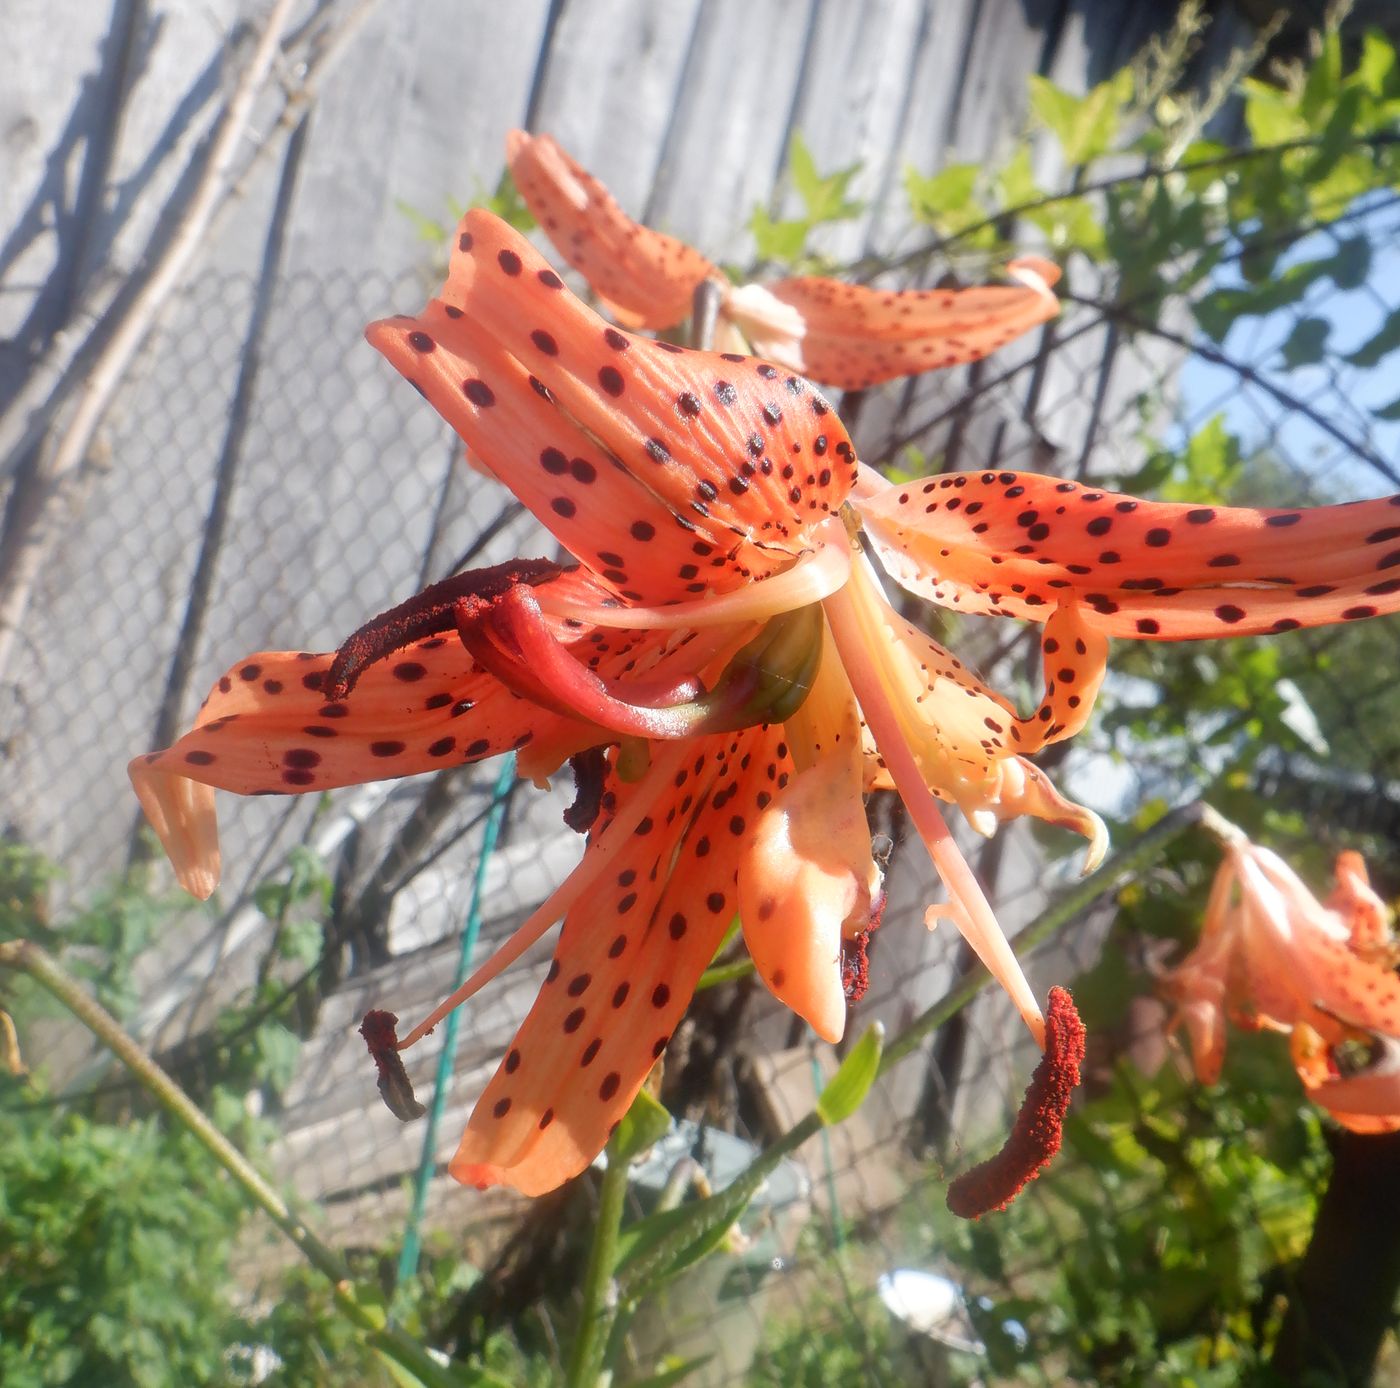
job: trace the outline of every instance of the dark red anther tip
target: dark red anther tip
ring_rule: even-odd
[[[422,1117],[426,1110],[416,1099],[399,1052],[396,1033],[397,1015],[381,1010],[371,1010],[365,1014],[359,1030],[366,1042],[378,1074],[378,1088],[387,1107],[400,1121],[407,1122]]]
[[[1052,986],[1047,1003],[1045,1050],[1032,1078],[1009,1137],[1000,1152],[951,1181],[945,1200],[950,1211],[963,1218],[976,1219],[994,1210],[1004,1209],[1044,1168],[1061,1147],[1063,1122],[1074,1090],[1081,1080],[1080,1068],[1085,1052],[1085,1029],[1067,989]]]

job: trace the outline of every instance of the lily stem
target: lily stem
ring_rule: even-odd
[[[584,1280],[581,1310],[566,1377],[567,1388],[592,1388],[611,1379],[603,1377],[607,1348],[618,1309],[618,1291],[614,1278],[618,1254],[618,1245],[627,1187],[629,1163],[620,1157],[614,1144],[610,1143],[600,1191],[598,1212]]]
[[[442,1373],[415,1340],[389,1325],[354,1296],[351,1271],[339,1254],[310,1230],[252,1163],[221,1133],[180,1087],[83,988],[52,956],[30,940],[0,942],[0,969],[11,968],[27,974],[54,997],[106,1047],[182,1128],[194,1136],[311,1264],[330,1280],[338,1308],[369,1337],[369,1343],[403,1364],[425,1367],[434,1382]]]

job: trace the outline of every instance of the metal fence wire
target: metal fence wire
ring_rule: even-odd
[[[63,865],[54,918],[96,896],[143,854],[124,761],[187,723],[211,678],[246,651],[331,648],[369,615],[463,566],[549,552],[548,539],[505,493],[460,467],[458,442],[360,339],[366,321],[422,303],[425,280],[296,276],[279,282],[257,340],[247,334],[258,286],[248,276],[212,274],[185,293],[107,428],[79,518],[44,576],[5,717],[6,762],[0,809],[7,832]],[[158,939],[135,960],[136,1030],[195,1093],[215,1079],[229,1037],[212,1026],[232,1006],[262,999],[242,1027],[274,1015],[301,1041],[281,1086],[258,1090],[278,1135],[270,1156],[278,1176],[344,1247],[399,1252],[423,1136],[379,1110],[354,1028],[369,1005],[421,1015],[446,991],[475,893],[483,955],[562,879],[579,851],[560,814],[571,789],[515,786],[477,882],[499,769],[493,764],[307,798],[220,801],[226,882],[211,908],[163,911]],[[1156,329],[1104,312],[1112,287],[1074,290],[1057,322],[1000,357],[845,402],[865,460],[902,465],[916,446],[929,469],[1019,468],[1098,480],[1132,478],[1158,449],[1179,449],[1221,419],[1247,457],[1240,484],[1273,506],[1391,491],[1397,431],[1367,410],[1386,394],[1387,363],[1350,364],[1344,352],[1400,308],[1394,252],[1400,212],[1391,196],[1348,208],[1290,255],[1365,238],[1374,252],[1369,273],[1350,290],[1321,280],[1299,305],[1237,324],[1222,344],[1203,343],[1181,305],[1169,303]],[[875,1297],[880,1272],[937,1261],[929,1219],[946,1179],[1005,1129],[1033,1059],[1004,999],[985,997],[892,1073],[854,1120],[812,1144],[745,1224],[748,1252],[721,1257],[634,1331],[637,1351],[711,1352],[710,1382],[757,1382],[785,1336],[846,1333],[867,1383],[910,1381],[897,1356],[933,1351],[891,1341]],[[1370,673],[1335,666],[1333,631],[1277,637],[1274,684],[1294,706],[1295,740],[1248,762],[1257,790],[1329,832],[1396,824],[1400,747],[1393,671],[1400,665],[1400,623],[1372,624]],[[537,950],[465,1010],[444,1102],[423,1231],[449,1234],[492,1274],[473,1294],[476,1313],[527,1315],[547,1355],[581,1227],[553,1198],[536,1205],[459,1190],[443,1172],[466,1116],[537,990],[548,954]],[[702,995],[673,1043],[667,1088],[697,1137],[681,1151],[720,1172],[806,1111],[832,1057],[750,980]],[[1250,712],[1153,741],[1135,735],[1130,714],[1138,693],[1131,662],[1116,663],[1107,706],[1054,771],[1071,794],[1119,821],[1151,798],[1180,803],[1215,781],[1251,736]],[[874,803],[875,827],[892,839],[889,910],[871,953],[872,989],[854,1011],[850,1036],[876,1018],[897,1029],[940,997],[969,964],[954,934],[919,924],[932,884],[895,808]],[[1010,931],[1029,921],[1077,870],[1064,839],[1009,827],[980,853],[980,870]],[[969,620],[955,632],[960,651],[1002,688],[1028,690],[1038,668],[1034,644]],[[1114,908],[1101,902],[1030,961],[1037,991],[1097,964]],[[1166,652],[1204,682],[1228,682],[1243,641]],[[296,860],[325,870],[328,895],[283,910],[260,887],[287,883]],[[1285,346],[1303,315],[1332,323],[1334,346],[1317,361],[1290,367]],[[282,1250],[250,1234],[240,1272],[252,1297],[275,1288]],[[117,1090],[122,1080],[92,1055],[60,1050],[75,1092]],[[285,957],[286,928],[309,911],[324,934],[324,950],[296,963]],[[411,1053],[420,1099],[432,1100],[440,1037]],[[1023,1265],[975,1290],[1008,1296],[1038,1269]],[[1332,709],[1325,734],[1307,721],[1314,703]],[[1400,880],[1394,859],[1373,865],[1382,883]],[[854,1254],[833,1277],[832,1241]],[[1070,1244],[1044,1248],[1046,1262],[1075,1256]],[[1237,273],[1226,255],[1214,285]]]

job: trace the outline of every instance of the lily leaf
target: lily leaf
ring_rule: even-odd
[[[637,1094],[626,1114],[621,1121],[609,1144],[609,1159],[631,1162],[652,1146],[671,1129],[672,1117],[667,1109],[643,1087]]]
[[[850,1117],[863,1103],[877,1075],[884,1043],[885,1031],[882,1023],[876,1022],[868,1028],[845,1058],[833,1078],[824,1088],[815,1106],[825,1125],[832,1126]]]
[[[814,1111],[763,1152],[726,1189],[699,1201],[651,1215],[622,1232],[616,1276],[622,1294],[630,1299],[685,1270],[720,1246],[729,1230],[779,1163],[824,1125]]]

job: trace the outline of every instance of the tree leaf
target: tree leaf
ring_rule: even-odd
[[[1285,364],[1290,369],[1318,363],[1326,354],[1331,325],[1327,320],[1312,315],[1298,319],[1280,351]]]
[[[1351,364],[1367,368],[1374,367],[1391,352],[1400,347],[1400,307],[1391,310],[1378,331],[1357,350],[1345,355],[1345,360]]]
[[[811,225],[807,219],[773,220],[762,205],[755,207],[750,219],[749,229],[754,238],[757,255],[760,260],[787,263],[797,260],[802,254]]]

